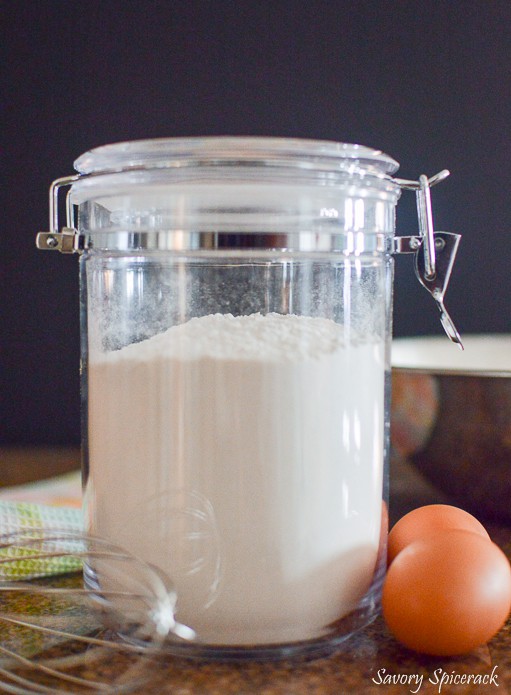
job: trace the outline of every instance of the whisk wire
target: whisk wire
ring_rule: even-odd
[[[108,692],[111,687],[97,681],[88,680],[80,678],[49,667],[41,663],[34,662],[13,651],[0,646],[0,652],[9,656],[21,665],[34,669],[33,668],[44,674],[70,683],[94,689],[104,692]],[[41,692],[56,692],[53,689],[48,691],[45,690]],[[19,674],[13,674],[9,673],[9,675],[15,675],[20,678]],[[44,687],[39,685],[39,687]]]
[[[39,625],[25,621],[0,615],[0,620],[19,626],[37,630],[39,632],[92,645],[100,646],[113,649],[117,651],[123,651],[135,653],[147,652],[148,648],[147,645],[136,645],[120,642],[112,642],[89,636],[81,635]]]
[[[147,675],[148,665],[170,634],[182,640],[194,639],[195,631],[175,621],[176,594],[169,580],[159,570],[104,540],[67,531],[31,529],[0,535],[0,629],[6,637],[0,646],[0,691],[21,695],[36,693],[66,694],[65,684],[76,693],[127,693],[138,687]],[[53,574],[79,570],[85,574],[85,586],[73,586],[80,578],[72,575],[59,579],[56,586]]]

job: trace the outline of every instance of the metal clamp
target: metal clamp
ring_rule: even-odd
[[[67,177],[60,178],[52,182],[49,191],[49,232],[39,232],[36,237],[36,245],[38,249],[45,250],[57,250],[63,253],[73,253],[80,250],[80,242],[77,230],[72,226],[73,218],[73,211],[70,199],[69,192],[66,197],[66,206],[67,226],[62,228],[59,232],[58,213],[58,198],[60,189],[67,186],[70,186],[81,177],[79,174]]]
[[[435,232],[433,222],[430,191],[431,187],[449,176],[449,170],[443,170],[429,179],[425,175],[421,175],[418,181],[411,181],[400,179],[394,179],[402,188],[416,191],[419,231],[419,236],[394,237],[394,253],[415,253],[415,273],[420,282],[428,291],[434,299],[440,312],[441,323],[449,339],[463,349],[463,345],[459,334],[444,305],[444,297],[450,277],[461,235],[444,232]]]
[[[416,195],[419,227],[419,235],[424,238],[425,270],[427,279],[434,279],[436,271],[436,254],[434,236],[434,230],[431,201],[430,188],[440,182],[446,179],[451,173],[447,170],[443,170],[429,179],[426,175],[421,175],[418,181],[410,181],[402,179],[395,179],[396,183],[402,188],[408,189],[416,191]]]

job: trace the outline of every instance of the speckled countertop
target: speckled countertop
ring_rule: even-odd
[[[227,695],[231,694],[244,695],[340,695],[346,693],[370,693],[389,694],[414,692],[429,693],[511,693],[511,627],[509,623],[490,644],[463,658],[451,659],[437,659],[421,657],[403,649],[390,637],[380,618],[370,626],[355,636],[341,651],[330,657],[307,662],[300,662],[224,664],[212,663],[199,665],[173,660],[155,666],[149,683],[136,693],[156,693],[178,695]],[[493,682],[486,685],[443,685],[439,691],[441,679],[454,675],[486,676],[488,682],[493,674]],[[402,681],[394,684],[388,681],[391,676]]]
[[[229,663],[187,661],[169,657],[160,657],[148,667],[148,680],[134,692],[138,695],[313,695],[343,695],[347,693],[361,693],[387,695],[411,693],[446,693],[450,695],[469,693],[492,693],[496,695],[511,693],[511,619],[495,638],[486,645],[463,657],[455,658],[430,658],[413,653],[400,646],[389,634],[381,618],[348,640],[333,656],[306,661],[256,662]],[[446,501],[441,495],[422,480],[405,463],[392,462],[390,508],[392,522],[414,507],[436,501]],[[511,560],[511,526],[487,523],[490,534]]]

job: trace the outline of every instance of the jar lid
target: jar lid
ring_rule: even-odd
[[[394,173],[400,165],[393,159],[379,150],[355,144],[292,138],[223,136],[217,137],[171,138],[151,139],[116,143],[95,148],[81,155],[74,163],[75,169],[82,175],[116,172],[132,169],[153,169],[205,165],[224,166],[262,165],[270,167],[292,167],[322,171],[362,172],[381,177]]]

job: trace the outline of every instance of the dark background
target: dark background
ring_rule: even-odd
[[[139,138],[217,134],[271,135],[331,139],[359,143],[383,149],[402,164],[398,176],[416,179],[448,167],[453,175],[432,191],[436,228],[464,234],[445,303],[461,332],[510,332],[511,285],[509,237],[511,130],[511,3],[507,0],[413,0],[205,1],[56,0],[43,2],[11,0],[2,5],[2,106],[1,325],[0,444],[74,444],[79,442],[79,346],[77,257],[35,251],[35,232],[48,228],[48,187],[53,179],[73,173],[72,161],[85,150],[109,142]],[[435,304],[414,278],[411,256],[396,259],[395,336],[442,333]],[[417,233],[414,193],[404,193],[398,208],[398,234]]]

